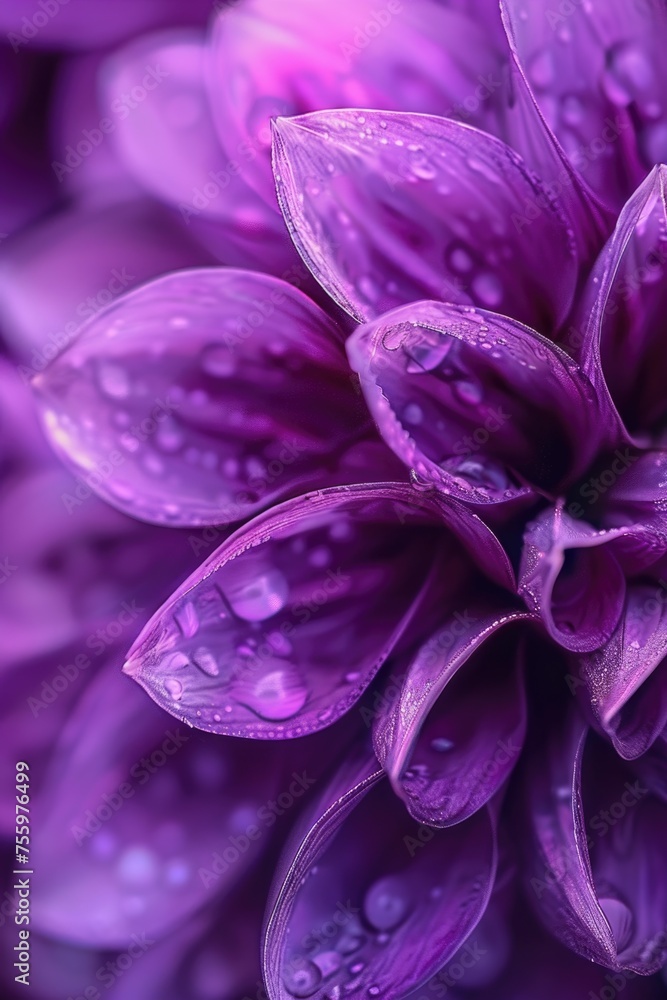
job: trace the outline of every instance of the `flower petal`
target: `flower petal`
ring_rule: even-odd
[[[424,592],[430,593],[439,579],[441,600],[471,574],[470,563],[451,533],[442,531],[442,507],[434,500],[416,499],[413,489],[396,483],[329,489],[292,500],[265,513],[235,533],[176,592],[146,627],[129,653],[125,669],[171,714],[209,732],[257,738],[292,738],[329,726],[355,703],[395,647]]]
[[[129,171],[149,191],[174,206],[195,237],[215,252],[220,261],[231,266],[252,267],[278,275],[300,263],[277,212],[250,189],[240,175],[240,152],[232,161],[219,144],[211,114],[205,82],[205,40],[203,34],[178,32],[143,37],[108,58],[101,75],[104,93],[103,110],[115,125],[112,135],[116,150]],[[148,97],[123,117],[122,97],[145,75],[146,67],[159,67]]]
[[[0,319],[5,336],[26,378],[40,372],[77,336],[87,318],[92,317],[118,296],[150,278],[178,268],[200,266],[210,263],[214,259],[190,239],[163,208],[144,199],[109,205],[83,206],[65,210],[33,226],[0,246]]]
[[[667,411],[664,396],[665,365],[663,343],[663,318],[667,300],[665,289],[665,267],[667,263],[667,208],[666,199],[667,167],[659,166],[654,169],[622,209],[616,228],[599,257],[578,310],[575,331],[580,331],[582,366],[596,386],[611,398],[610,411],[617,410],[627,428],[643,443],[647,432],[662,432]]]
[[[534,904],[551,932],[583,957],[613,969],[648,975],[659,970],[667,954],[664,929],[667,919],[667,904],[662,876],[664,854],[662,846],[667,829],[667,806],[651,795],[641,782],[631,783],[631,775],[611,748],[592,735],[577,713],[573,713],[564,732],[553,735],[547,748],[535,759],[528,783],[527,804],[533,841],[528,871]]]
[[[363,410],[347,373],[339,329],[321,310],[291,285],[258,273],[213,268],[178,272],[145,285],[95,316],[72,346],[34,381],[48,432],[60,455],[106,500],[140,519],[177,525],[220,524],[244,518],[281,496],[315,485],[341,481],[335,469],[345,449],[364,436]]]
[[[222,11],[213,26],[209,82],[219,135],[228,160],[241,161],[244,178],[275,208],[275,191],[270,164],[270,117],[277,115],[288,116],[335,107],[415,111],[454,117],[461,116],[484,128],[494,119],[502,82],[502,51],[476,19],[448,9],[437,0],[415,0],[378,7],[373,0],[341,0],[335,4],[313,6],[310,0],[290,0],[289,4],[277,5],[270,0],[246,0],[228,16]]]
[[[461,500],[481,506],[534,496],[529,488],[533,485],[552,495],[584,470],[599,441],[595,401],[591,387],[574,362],[564,352],[531,330],[507,318],[485,311],[434,302],[419,302],[395,310],[358,329],[347,343],[351,364],[359,374],[364,395],[386,443],[426,481]]]
[[[518,759],[524,736],[527,711],[522,667],[515,636],[493,636],[508,624],[532,618],[528,613],[474,606],[455,613],[421,646],[405,670],[396,668],[387,686],[399,693],[393,698],[383,697],[373,733],[375,753],[390,777],[394,790],[403,800],[414,818],[428,826],[445,827],[463,821],[489,801],[507,779]]]
[[[518,589],[530,609],[539,614],[550,636],[564,648],[581,653],[599,648],[611,637],[622,614],[626,590],[625,577],[609,543],[624,535],[626,528],[597,530],[586,522],[571,517],[560,504],[543,512],[529,525],[524,538]]]
[[[124,946],[135,932],[157,937],[180,923],[215,894],[225,895],[269,843],[266,828],[241,852],[232,853],[234,838],[245,831],[279,784],[277,758],[269,759],[260,744],[248,745],[241,755],[235,741],[219,741],[174,724],[127,682],[116,668],[99,674],[77,706],[53,752],[46,793],[35,805],[35,835],[32,847],[41,875],[33,890],[31,920],[38,930],[75,942],[104,947]],[[227,848],[227,865],[218,872],[211,871]]]
[[[495,825],[489,808],[458,827],[445,831],[425,831],[411,820],[367,755],[344,764],[313,808],[304,815],[286,849],[268,908],[263,954],[264,975],[270,1000],[289,1000],[295,996],[313,996],[321,985],[331,990],[342,986],[351,1000],[378,994],[390,1000],[401,997],[435,973],[470,935],[485,910],[496,873]],[[324,943],[318,930],[333,921],[341,930]]]
[[[665,584],[659,586],[636,583],[629,584],[626,605],[619,625],[611,639],[599,650],[579,660],[579,678],[584,681],[588,696],[586,700],[598,724],[608,736],[619,754],[626,759],[633,759],[647,752],[667,725],[667,690],[664,661],[667,657],[667,612]]]
[[[338,304],[359,321],[369,320],[403,303],[426,297],[487,306],[549,331],[568,313],[576,283],[577,263],[565,215],[515,153],[497,139],[454,121],[417,114],[341,110],[321,112],[275,122],[274,165],[280,204],[295,245],[311,271]],[[518,236],[513,220],[527,199],[539,198],[547,205],[529,240]]]
[[[662,57],[667,36],[667,13],[660,3],[626,3],[622,0],[611,0],[603,5],[572,5],[568,11],[545,0],[537,0],[528,18],[520,0],[504,0],[507,30],[540,110],[576,170],[607,204],[617,210],[629,190],[639,183],[651,167],[667,157],[667,120],[662,98],[667,84],[667,71]]]

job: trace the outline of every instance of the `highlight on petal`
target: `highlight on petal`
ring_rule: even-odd
[[[453,533],[443,529],[442,505],[398,483],[328,489],[292,500],[259,516],[228,539],[175,593],[137,638],[125,668],[168,713],[210,732],[257,738],[293,738],[330,726],[357,700],[398,643],[423,595],[444,600],[470,577],[472,565]]]
[[[365,755],[345,763],[320,798],[302,818],[286,848],[267,911],[263,956],[264,975],[270,1000],[313,996],[321,989],[338,991],[342,987],[352,1000],[376,996],[400,999],[439,970],[473,931],[485,911],[494,882],[496,866],[495,823],[489,807],[456,828],[445,831],[426,831],[411,819],[374,763]],[[322,940],[321,927],[338,926],[338,935]]]
[[[612,969],[649,975],[659,970],[667,957],[667,898],[663,881],[664,839],[667,832],[667,806],[630,772],[611,747],[592,734],[576,711],[572,713],[565,728],[555,732],[534,762],[527,781],[526,803],[532,841],[527,853],[530,899],[551,932],[584,958]]]
[[[504,59],[501,40],[493,42],[484,24],[467,9],[462,13],[448,9],[438,0],[414,0],[377,5],[374,0],[340,0],[335,4],[314,4],[309,0],[295,0],[278,5],[269,0],[244,0],[231,13],[223,10],[213,24],[209,81],[212,105],[226,159],[240,162],[243,176],[275,209],[275,192],[270,166],[271,116],[290,116],[330,108],[378,108],[419,112],[462,118],[490,131],[498,112]]]
[[[531,619],[531,614],[510,609],[503,611],[473,604],[448,616],[444,625],[423,644],[405,666],[396,666],[386,686],[398,694],[381,700],[373,732],[375,753],[389,776],[393,788],[416,820],[432,827],[446,827],[463,821],[487,803],[505,782],[519,759],[525,732],[527,712],[522,655],[515,629],[505,635],[505,625]]]
[[[667,157],[667,114],[663,100],[667,79],[663,52],[667,38],[667,11],[662,3],[611,0],[602,4],[577,4],[568,9],[544,0],[532,4],[529,17],[522,0],[504,0],[502,7],[509,39],[538,107],[575,170],[589,187],[593,188],[605,204],[617,211],[629,191],[641,181],[649,169]]]
[[[89,946],[124,947],[136,932],[157,938],[183,922],[205,902],[229,892],[269,843],[268,828],[260,828],[263,835],[252,839],[244,853],[234,849],[234,839],[257,820],[258,812],[279,786],[279,762],[275,751],[270,759],[259,744],[247,745],[241,755],[236,742],[215,740],[173,722],[132,688],[116,668],[100,673],[78,703],[54,749],[43,796],[36,803],[33,846],[40,863],[40,877],[33,887],[31,921],[39,931]],[[228,862],[223,869],[215,855]]]
[[[403,303],[424,298],[475,304],[505,313],[549,332],[569,311],[577,278],[577,261],[568,222],[559,204],[547,194],[517,154],[499,140],[455,121],[423,115],[393,112],[340,110],[319,112],[291,119],[279,118],[274,125],[274,168],[280,205],[297,250],[325,290],[358,321],[367,321]],[[537,199],[545,206],[529,240],[518,234],[515,222],[526,201]]]
[[[621,617],[626,594],[625,577],[613,550],[613,542],[625,534],[626,528],[597,530],[585,521],[575,519],[565,510],[562,502],[542,512],[528,527],[524,537],[518,590],[530,609],[540,615],[549,635],[563,647],[575,652],[589,652],[602,646],[612,635]]]
[[[433,486],[468,503],[486,505],[534,497],[531,486],[552,495],[583,471],[597,447],[600,432],[593,389],[572,359],[549,341],[513,320],[489,312],[435,302],[419,302],[395,310],[358,329],[347,343],[351,366],[358,372],[366,401],[387,444],[408,465]]]
[[[610,411],[615,408],[629,432],[637,435],[640,443],[645,443],[647,431],[663,438],[667,411],[664,388],[666,374],[664,343],[664,316],[667,305],[666,278],[667,252],[667,167],[662,165],[655,168],[623,207],[614,231],[599,257],[588,283],[587,290],[578,309],[573,335],[581,346],[581,364],[593,382],[611,398]]]
[[[347,373],[339,329],[313,302],[286,282],[253,272],[211,268],[177,272],[147,284],[97,314],[68,349],[34,382],[46,428],[54,447],[86,485],[115,506],[143,520],[179,525],[222,524],[242,519],[284,495],[339,480],[335,469],[348,447],[364,438],[363,411]]]
[[[597,724],[609,738],[620,755],[627,759],[634,759],[647,752],[667,726],[667,686],[665,682],[665,661],[667,657],[667,595],[662,578],[659,585],[635,582],[629,583],[626,604],[621,620],[613,636],[600,650],[580,658],[572,686],[580,694],[586,693],[585,702]]]

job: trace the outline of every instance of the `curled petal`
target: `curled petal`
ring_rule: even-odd
[[[399,689],[396,697],[382,699],[373,732],[375,752],[389,776],[395,792],[404,800],[413,818],[429,826],[446,827],[462,821],[486,804],[504,783],[517,762],[524,739],[527,712],[522,665],[514,636],[494,635],[508,624],[532,618],[528,613],[509,610],[505,612],[473,606],[455,614],[423,644],[405,670],[395,670],[387,686]]]
[[[504,0],[505,20],[516,56],[543,115],[575,170],[606,204],[617,210],[627,193],[640,182],[648,170],[667,156],[667,121],[662,99],[667,81],[667,74],[662,56],[667,35],[667,12],[661,3],[626,3],[622,0],[561,10],[546,0],[538,0],[527,18],[520,0]]]
[[[435,302],[418,302],[395,310],[358,329],[347,343],[351,364],[359,374],[364,395],[387,444],[422,477],[442,491],[477,506],[534,497],[531,486],[552,495],[584,469],[599,440],[595,398],[590,385],[576,365],[563,351],[531,330],[510,319],[489,312]]]
[[[598,724],[611,740],[618,753],[626,759],[633,759],[647,752],[667,725],[667,691],[664,662],[667,657],[667,612],[665,584],[661,579],[660,586],[636,583],[629,584],[626,605],[620,622],[613,636],[601,649],[581,658],[579,662],[578,679],[584,682],[587,695],[586,700]],[[573,687],[582,690],[575,676]]]
[[[454,829],[422,833],[394,796],[382,772],[365,756],[346,762],[314,806],[303,817],[285,851],[268,908],[263,953],[264,973],[270,1000],[288,1000],[295,996],[313,996],[320,986],[329,990],[343,988],[351,999],[380,995],[391,1000],[402,997],[437,971],[469,936],[484,913],[496,873],[495,823],[489,808]],[[332,922],[340,928],[338,934],[324,943],[319,930]]]
[[[329,108],[374,108],[420,112],[462,118],[486,129],[494,119],[502,78],[502,44],[493,43],[486,29],[471,18],[448,9],[437,0],[418,0],[378,8],[374,0],[342,0],[334,5],[313,5],[310,0],[290,0],[289,4],[277,5],[270,0],[246,0],[229,15],[223,10],[213,25],[210,72],[210,91],[220,139],[228,161],[240,161],[243,176],[275,207],[275,192],[270,166],[271,117],[297,115]],[[474,112],[468,111],[471,96],[475,101]]]
[[[572,346],[580,348],[582,366],[593,382],[609,399],[608,409],[618,426],[618,413],[627,429],[644,444],[647,432],[661,433],[667,413],[664,394],[665,364],[663,337],[663,320],[667,299],[665,280],[667,260],[667,212],[666,197],[667,167],[661,165],[655,168],[623,207],[614,231],[599,257],[589,281],[572,334],[576,339]]]
[[[568,313],[576,281],[577,262],[566,219],[558,203],[549,199],[517,154],[497,139],[455,121],[417,114],[343,110],[321,112],[290,119],[280,118],[275,122],[274,167],[280,204],[293,240],[308,267],[333,298],[358,321],[367,321],[403,303],[425,298],[476,304],[512,315],[539,328],[552,328]],[[545,207],[529,241],[519,236],[513,219],[530,198],[540,198]]]
[[[626,529],[595,530],[589,523],[571,517],[560,504],[545,511],[529,525],[525,535],[519,575],[519,591],[530,608],[540,615],[550,636],[564,648],[577,652],[589,652],[602,646],[613,634],[623,611],[626,590],[625,577],[610,544],[625,534]]]
[[[235,741],[218,741],[174,723],[133,688],[116,668],[100,673],[78,704],[53,751],[45,793],[36,803],[34,850],[39,861],[40,879],[33,892],[31,920],[39,931],[91,946],[124,947],[136,932],[156,938],[182,922],[206,901],[229,892],[266,846],[270,836],[266,827],[235,858],[230,854],[235,839],[256,821],[263,805],[279,784],[276,754],[271,762],[257,743],[240,754]],[[223,869],[219,860],[227,849],[227,863]]]
[[[222,524],[246,517],[279,497],[336,477],[335,463],[352,443],[363,437],[362,408],[346,370],[338,328],[317,306],[286,282],[252,272],[213,268],[178,272],[145,285],[94,317],[74,344],[34,381],[47,431],[59,454],[107,501],[140,519],[177,525]]]
[[[592,735],[577,713],[572,713],[566,726],[552,736],[542,754],[536,755],[527,782],[527,804],[532,839],[528,870],[532,901],[552,933],[583,957],[612,969],[649,975],[660,969],[667,954],[664,929],[667,921],[667,903],[662,876],[664,838],[667,831],[667,806],[654,797],[641,781],[636,781],[612,749]]]
[[[360,697],[407,627],[424,590],[431,594],[439,579],[442,599],[471,572],[455,537],[438,527],[443,511],[436,501],[423,498],[417,504],[412,488],[395,484],[328,489],[289,501],[259,517],[235,533],[179,589],[142,632],[131,651],[125,669],[170,713],[197,727],[217,733],[258,738],[289,738],[310,733],[333,723]]]

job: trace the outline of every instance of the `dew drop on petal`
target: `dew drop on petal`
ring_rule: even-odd
[[[108,397],[115,400],[126,399],[130,393],[130,385],[128,376],[124,369],[118,364],[107,361],[100,361],[97,366],[97,374],[100,390]]]
[[[205,647],[199,647],[194,653],[192,657],[193,661],[198,668],[207,675],[211,677],[216,677],[219,673],[219,666],[213,654]]]
[[[383,931],[391,930],[397,927],[405,920],[412,908],[412,902],[401,879],[395,876],[386,876],[375,882],[367,892],[364,901],[364,913],[368,921],[376,930]]]
[[[289,665],[266,674],[257,681],[249,692],[237,699],[259,715],[268,721],[282,721],[290,718],[300,711],[306,702],[308,691],[299,674]]]
[[[247,621],[261,621],[269,618],[278,613],[286,605],[289,594],[289,585],[284,575],[278,569],[271,569],[260,573],[253,578],[239,583],[229,588],[226,594],[233,611],[240,618]]]
[[[287,967],[283,974],[283,981],[286,988],[293,997],[304,998],[312,996],[317,990],[322,980],[321,970],[312,962],[305,960],[300,960],[298,964],[293,963]]]
[[[202,349],[201,362],[202,368],[205,373],[217,378],[226,378],[233,374],[236,368],[235,361],[230,351],[226,346],[219,344],[211,344]]]
[[[181,699],[183,692],[183,685],[177,678],[167,678],[164,682],[165,689],[171,698],[176,701]]]
[[[420,425],[423,419],[423,413],[421,407],[417,404],[411,403],[406,406],[403,415],[403,417],[406,422],[414,425]]]
[[[174,613],[174,618],[185,638],[191,638],[197,633],[199,626],[199,620],[195,606],[190,600],[179,607]]]
[[[489,272],[485,272],[476,276],[472,282],[472,290],[476,297],[480,299],[486,306],[493,307],[497,306],[502,302],[503,296],[503,288],[501,283],[497,276]]]
[[[476,405],[480,403],[483,397],[483,389],[479,382],[467,380],[458,380],[454,385],[454,391],[460,400],[471,405]]]
[[[429,747],[435,752],[440,753],[446,752],[454,747],[454,743],[446,738],[442,737],[439,737],[432,740]]]

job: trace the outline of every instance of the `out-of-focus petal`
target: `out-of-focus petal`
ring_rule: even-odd
[[[95,315],[115,298],[149,278],[178,268],[204,265],[214,261],[213,257],[191,241],[163,208],[142,200],[91,209],[69,209],[32,227],[0,246],[0,320],[3,332],[26,378],[42,371],[76,336],[86,320]]]
[[[342,452],[372,431],[348,373],[339,329],[308,297],[285,282],[250,271],[214,268],[177,272],[142,286],[92,318],[75,342],[34,382],[48,434],[60,454],[106,501],[143,520],[182,525],[222,524],[244,518],[277,499],[313,487],[341,481],[337,469]]]
[[[455,612],[420,648],[405,668],[396,667],[387,685],[399,688],[396,697],[382,699],[373,734],[376,755],[389,775],[394,790],[404,801],[413,817],[428,826],[445,827],[463,821],[488,802],[509,776],[518,760],[525,732],[527,707],[523,679],[523,666],[515,635],[494,635],[508,624],[532,618],[528,613],[512,610],[502,611],[474,605]]]
[[[530,898],[551,932],[583,957],[607,967],[647,975],[660,970],[667,953],[667,902],[662,872],[664,853],[662,846],[667,828],[667,808],[628,770],[610,747],[593,736],[578,714],[573,711],[566,726],[553,734],[541,753],[535,753],[527,784],[527,809],[532,839],[526,876],[532,891]]]
[[[615,230],[599,257],[578,310],[574,329],[582,365],[597,388],[610,396],[610,410],[616,407],[627,428],[643,444],[649,431],[663,434],[667,407],[665,403],[664,384],[666,372],[663,333],[664,314],[667,303],[665,284],[667,257],[667,213],[666,198],[667,166],[655,168],[626,204],[620,214]]]
[[[469,936],[484,913],[494,881],[496,865],[495,824],[489,807],[465,823],[446,831],[430,831],[415,824],[392,793],[388,783],[367,756],[347,761],[315,804],[302,817],[284,853],[268,908],[263,953],[264,975],[270,1000],[313,996],[320,987],[330,990],[343,987],[350,998],[385,997],[400,998],[434,974]],[[339,927],[338,935],[324,940],[320,930],[332,922]]]
[[[255,267],[279,275],[299,262],[280,216],[245,183],[241,176],[247,157],[239,150],[232,159],[221,147],[212,120],[204,78],[205,39],[198,33],[173,32],[143,37],[108,58],[101,74],[102,104],[112,128],[111,140],[127,168],[144,188],[172,205],[193,236],[210,248],[224,264]],[[122,96],[132,93],[132,86],[145,75],[147,65],[160,67],[146,100],[130,108]]]
[[[0,32],[18,56],[31,48],[61,48],[74,50],[107,47],[141,32],[163,26],[176,25],[205,24],[211,10],[210,0],[177,0],[166,5],[163,0],[137,0],[130,4],[109,6],[105,0],[47,0],[28,9],[22,0],[6,0],[0,11]]]
[[[579,659],[578,667],[571,685],[576,691],[581,689],[580,681],[584,682],[587,694],[586,701],[598,725],[611,740],[618,753],[626,759],[633,759],[648,751],[667,724],[667,689],[664,662],[667,657],[667,591],[662,580],[660,586],[637,583],[629,583],[625,609],[614,635],[601,649]]]
[[[597,530],[587,522],[570,516],[560,503],[542,512],[529,526],[525,534],[519,576],[519,591],[530,608],[540,615],[550,636],[564,648],[577,652],[589,652],[602,646],[612,635],[622,615],[626,591],[625,577],[613,551],[613,542],[624,535],[627,528]]]
[[[424,592],[439,586],[443,601],[470,577],[470,566],[453,534],[442,530],[442,507],[434,500],[418,497],[408,485],[382,484],[324,490],[288,501],[235,532],[176,592],[143,631],[130,652],[125,668],[165,710],[194,726],[217,733],[258,738],[288,738],[305,735],[330,725],[355,703],[398,643]]]
[[[209,88],[220,139],[229,160],[243,159],[243,176],[274,206],[275,196],[270,166],[270,118],[277,115],[288,116],[331,108],[374,108],[420,112],[460,118],[486,128],[494,119],[503,81],[502,54],[487,32],[469,16],[446,9],[433,0],[412,0],[408,3],[387,3],[378,7],[373,0],[342,0],[335,4],[314,4],[309,0],[294,0],[278,6],[270,0],[244,0],[242,5],[220,13],[213,27]]]
[[[155,938],[178,925],[206,901],[229,892],[265,848],[270,838],[270,826],[257,818],[279,783],[278,754],[269,759],[260,744],[246,745],[241,755],[236,741],[219,741],[173,722],[142,696],[116,669],[102,673],[79,702],[54,750],[45,793],[35,804],[35,830],[31,851],[41,875],[33,890],[31,921],[39,930],[73,942],[106,947],[123,947],[135,933]],[[246,835],[252,825],[259,835]]]
[[[667,121],[663,97],[667,83],[667,71],[663,57],[667,36],[667,12],[661,3],[608,0],[603,4],[554,5],[547,0],[539,0],[530,7],[530,15],[521,0],[504,0],[503,7],[510,40],[538,105],[574,169],[611,208],[618,209],[629,192],[642,180],[649,168],[667,157]]]
[[[423,298],[470,303],[509,314],[548,332],[568,313],[576,283],[577,261],[569,226],[559,202],[547,196],[537,178],[527,168],[519,156],[501,141],[458,122],[429,116],[394,112],[341,110],[316,113],[275,122],[274,163],[279,201],[294,243],[309,268],[332,297],[358,321],[365,321],[406,302]],[[545,205],[529,241],[518,235],[514,222],[525,202],[538,198]]]
[[[359,374],[364,395],[387,444],[426,481],[462,500],[480,506],[533,497],[531,486],[552,496],[584,470],[600,439],[596,402],[591,385],[571,358],[550,342],[517,322],[489,312],[435,302],[419,302],[394,310],[357,330],[347,343],[351,364]]]

